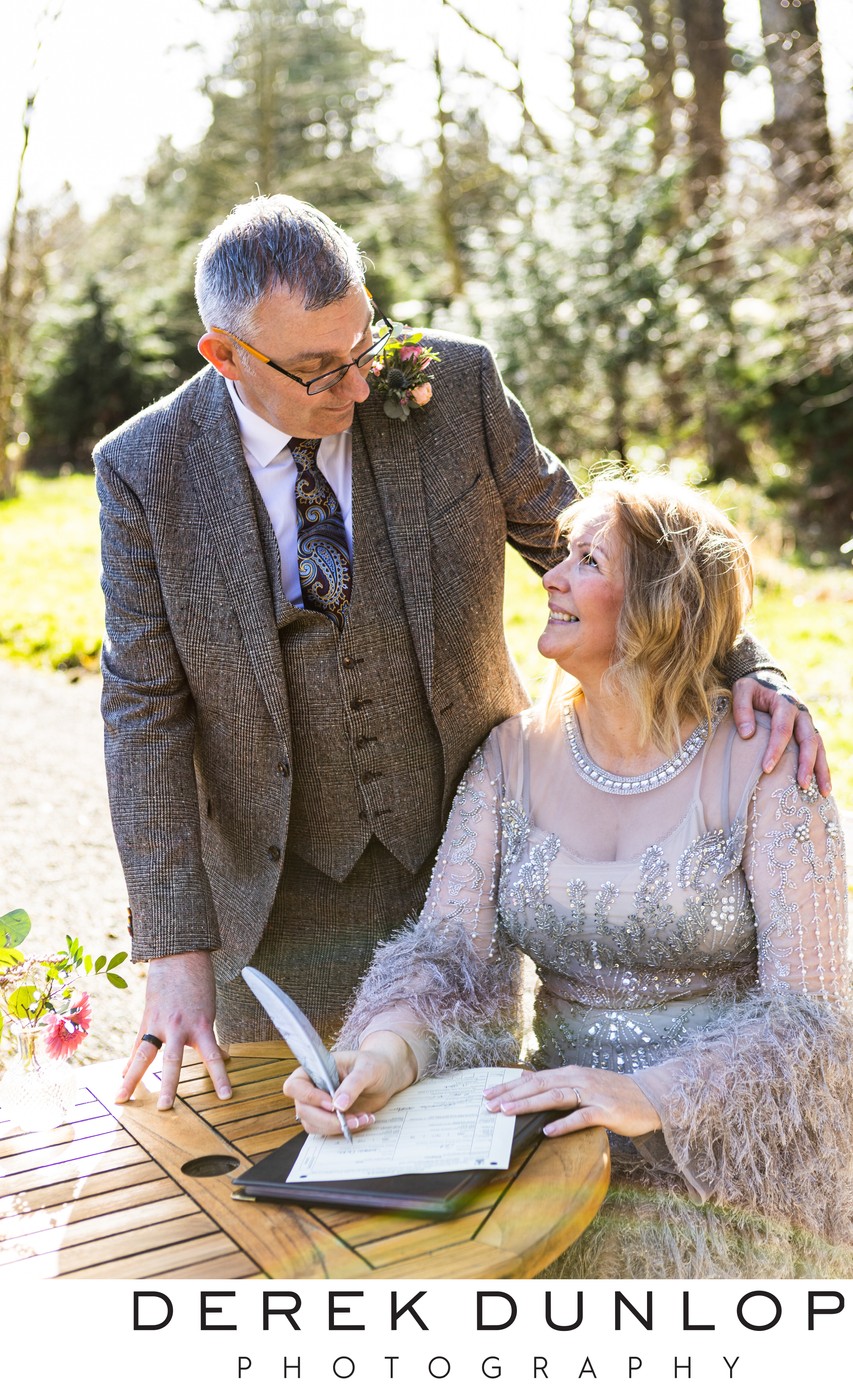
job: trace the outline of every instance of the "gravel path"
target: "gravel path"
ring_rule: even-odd
[[[73,680],[62,674],[36,670],[0,658],[0,914],[17,906],[26,909],[34,925],[26,945],[46,950],[63,947],[66,934],[76,935],[93,954],[114,953],[127,947],[125,887],[110,823],[102,751],[102,731],[99,706],[101,680],[97,675],[85,675]],[[102,979],[91,981],[93,1031],[78,1053],[82,1062],[124,1055],[135,1035],[144,997],[145,966],[125,964],[123,970],[130,986],[121,992]]]

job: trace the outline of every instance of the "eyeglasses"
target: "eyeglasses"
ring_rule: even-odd
[[[371,324],[371,330],[374,335],[371,345],[346,364],[306,381],[282,367],[245,341],[226,329],[213,326],[212,330],[224,333],[254,357],[302,387],[307,391],[308,395],[316,395],[332,388],[342,380],[351,367],[361,370],[368,368],[378,355],[393,333],[393,324],[385,315],[380,313],[381,330],[375,322]]]

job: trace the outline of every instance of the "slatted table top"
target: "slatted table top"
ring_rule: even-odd
[[[232,1101],[221,1104],[203,1067],[194,1057],[184,1064],[177,1102],[170,1113],[156,1110],[156,1071],[130,1105],[114,1105],[121,1064],[99,1064],[81,1071],[80,1099],[71,1122],[48,1133],[11,1132],[0,1115],[0,1282],[25,1278],[406,1278],[525,1278],[537,1274],[577,1238],[598,1210],[609,1183],[609,1148],[602,1128],[542,1143],[517,1157],[510,1170],[488,1185],[461,1216],[440,1222],[388,1213],[291,1206],[232,1198],[231,1178],[301,1130],[280,1086],[296,1063],[282,1043],[233,1046],[229,1069],[234,1091]],[[192,1158],[226,1154],[239,1162],[230,1173],[203,1178],[182,1169]]]

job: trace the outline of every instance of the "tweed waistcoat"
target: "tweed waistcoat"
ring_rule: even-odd
[[[442,828],[441,799],[444,779],[441,746],[420,675],[383,515],[370,464],[354,467],[353,484],[354,584],[348,617],[341,633],[326,616],[292,607],[281,594],[278,555],[268,518],[259,513],[275,600],[291,724],[292,796],[287,846],[309,864],[340,882],[350,873],[373,835],[409,870],[415,872],[434,849]]]

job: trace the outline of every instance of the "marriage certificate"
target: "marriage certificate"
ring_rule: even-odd
[[[473,1169],[505,1170],[509,1168],[515,1118],[501,1113],[493,1114],[486,1109],[483,1097],[484,1090],[519,1076],[518,1068],[472,1068],[420,1081],[395,1096],[376,1115],[375,1123],[354,1134],[352,1146],[337,1137],[308,1136],[287,1178],[287,1183],[345,1180]]]

